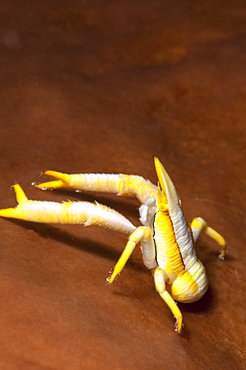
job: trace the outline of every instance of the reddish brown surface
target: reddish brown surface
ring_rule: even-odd
[[[155,292],[151,275],[143,266],[140,251],[136,250],[124,271],[112,286],[106,286],[105,280],[124,247],[126,236],[100,229],[66,226],[47,226],[1,219],[0,278],[0,369],[242,369],[245,364],[245,174],[245,119],[246,115],[245,44],[245,1],[162,1],[76,1],[68,2],[54,1],[8,1],[1,4],[1,35],[0,146],[1,154],[0,171],[1,207],[15,206],[15,199],[9,185],[19,181],[30,198],[44,200],[94,200],[95,194],[78,194],[67,191],[43,192],[31,188],[31,181],[40,181],[39,171],[51,169],[67,172],[98,172],[139,174],[156,182],[152,156],[157,155],[163,162],[178,188],[188,219],[200,215],[227,238],[228,244],[228,257],[223,263],[217,259],[218,246],[203,235],[198,243],[198,254],[207,268],[211,287],[202,301],[189,305],[180,305],[184,318],[185,327],[181,337],[174,332],[174,321],[170,311]],[[117,209],[138,225],[137,202],[133,199],[97,195],[96,199]]]

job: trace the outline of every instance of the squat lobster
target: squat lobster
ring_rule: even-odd
[[[202,218],[195,218],[189,225],[182,211],[179,197],[171,180],[160,161],[155,157],[155,166],[158,179],[158,187],[142,177],[133,175],[113,174],[76,174],[70,175],[52,171],[46,171],[45,174],[54,177],[56,180],[43,183],[35,186],[41,189],[66,188],[117,193],[119,195],[135,195],[141,203],[140,210],[140,220],[143,226],[136,227],[122,215],[106,206],[97,203],[93,204],[88,202],[66,202],[62,203],[43,201],[28,200],[20,185],[14,185],[18,205],[14,208],[0,209],[0,216],[36,222],[50,223],[96,225],[121,232],[130,235],[127,244],[108,281],[112,283],[116,276],[121,272],[134,249],[139,242],[141,243],[144,265],[149,269],[153,269],[153,273],[156,290],[169,307],[176,319],[176,329],[180,334],[182,327],[182,315],[175,301],[188,303],[197,301],[204,295],[208,287],[208,283],[205,268],[196,256],[194,244],[202,231],[217,242],[221,247],[220,259],[224,259],[226,251],[226,243],[223,237],[211,228],[207,224]],[[171,295],[166,289],[166,283],[171,286]]]

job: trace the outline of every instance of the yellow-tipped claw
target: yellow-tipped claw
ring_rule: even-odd
[[[11,187],[13,187],[15,192],[16,198],[18,204],[16,208],[11,208],[1,209],[0,212],[0,217],[13,218],[22,218],[22,214],[19,210],[19,205],[24,202],[27,201],[28,201],[28,199],[25,194],[23,190],[19,184],[16,184]]]
[[[16,184],[12,186],[15,192],[17,202],[20,203],[29,199],[27,197],[23,190],[19,184]]]
[[[0,212],[0,217],[9,218],[17,218],[17,213],[15,208],[9,208],[5,209],[1,209]]]
[[[70,181],[70,175],[62,173],[55,171],[49,170],[44,172],[45,175],[51,176],[57,179],[57,180],[45,182],[40,184],[35,185],[36,188],[43,189],[49,189],[66,187],[69,185]]]

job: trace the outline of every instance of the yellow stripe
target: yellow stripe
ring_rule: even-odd
[[[169,272],[171,274],[177,276],[184,270],[184,266],[182,258],[179,247],[177,243],[172,223],[170,218],[167,212],[158,211],[156,214],[155,223],[155,237],[157,249],[157,258],[162,259],[167,261],[165,267]],[[162,245],[161,243],[162,239],[166,245]],[[160,261],[157,262],[160,263]]]

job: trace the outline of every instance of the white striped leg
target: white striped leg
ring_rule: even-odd
[[[118,212],[98,203],[80,202],[67,202],[61,203],[44,201],[34,201],[27,198],[20,185],[17,184],[13,186],[15,191],[18,204],[16,208],[0,209],[0,216],[3,217],[13,218],[36,222],[47,223],[76,224],[82,224],[85,226],[93,225],[110,229],[129,234],[133,232],[136,228],[131,222]]]
[[[70,175],[54,171],[47,171],[43,173],[53,177],[57,180],[42,183],[35,186],[40,189],[67,188],[82,190],[106,192],[114,193],[120,195],[133,195],[137,197],[142,204],[150,197],[157,197],[157,188],[149,181],[140,176],[117,174],[74,174]]]

